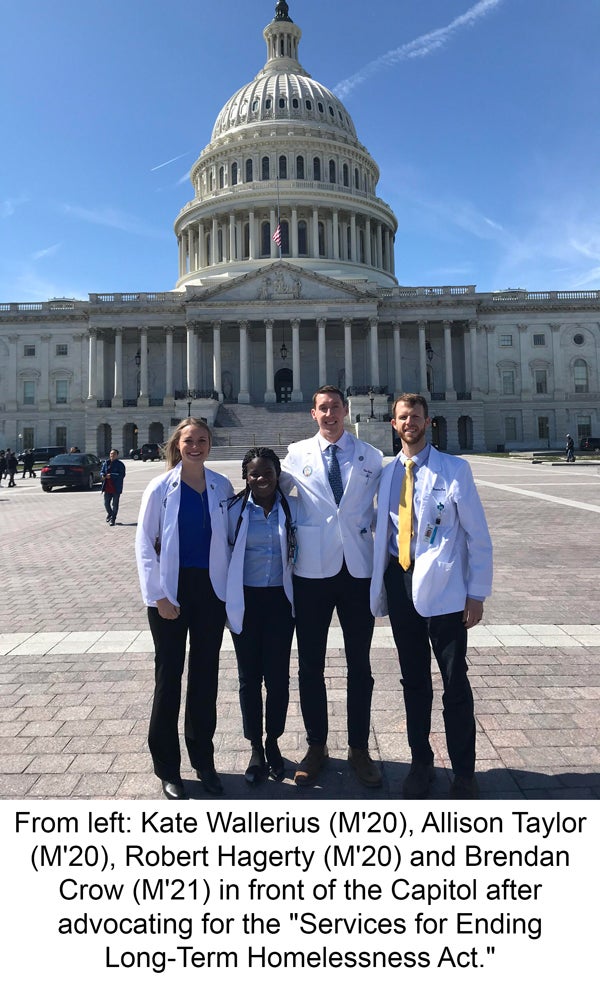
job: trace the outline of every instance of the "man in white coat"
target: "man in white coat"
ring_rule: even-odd
[[[372,613],[377,616],[388,613],[399,656],[406,714],[408,739],[412,756],[411,768],[402,788],[406,798],[425,798],[434,775],[432,749],[429,741],[433,695],[431,673],[431,645],[443,678],[443,712],[448,751],[454,774],[450,796],[467,800],[478,795],[475,772],[475,723],[472,693],[466,670],[467,630],[482,621],[484,599],[492,592],[492,546],[486,520],[469,465],[463,459],[439,452],[427,442],[427,429],[430,423],[426,399],[410,392],[399,397],[394,403],[392,425],[402,443],[402,450],[384,470],[379,491],[371,601]]]
[[[296,785],[304,786],[313,784],[328,756],[327,741],[328,729],[327,698],[324,675],[328,631],[335,608],[343,633],[347,667],[347,716],[349,760],[360,782],[371,787],[381,786],[381,773],[370,757],[368,747],[373,681],[370,664],[370,648],[374,623],[369,604],[369,595],[373,558],[374,497],[377,491],[382,465],[382,452],[344,431],[344,422],[348,409],[344,394],[334,386],[323,386],[314,394],[312,416],[320,430],[314,438],[291,444],[282,465],[281,485],[285,492],[295,485],[299,501],[297,535],[298,552],[293,581],[299,664],[299,685],[301,706],[309,747],[295,774]]]

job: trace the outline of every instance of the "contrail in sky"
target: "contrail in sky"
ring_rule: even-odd
[[[190,152],[185,152],[185,153],[177,156],[169,160],[151,168],[151,172],[156,171],[177,161],[181,159],[186,156]]]
[[[444,46],[456,32],[462,28],[470,26],[500,5],[504,0],[480,0],[467,11],[456,18],[446,26],[425,34],[411,41],[385,53],[366,65],[353,75],[337,84],[333,90],[335,95],[343,99],[355,88],[379,70],[410,58],[425,57],[434,51]]]

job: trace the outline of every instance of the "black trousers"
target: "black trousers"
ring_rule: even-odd
[[[390,622],[399,657],[406,715],[408,739],[414,762],[427,763],[433,762],[433,752],[429,741],[433,693],[431,673],[431,647],[436,658],[443,679],[443,714],[448,752],[455,776],[472,777],[475,766],[475,723],[473,697],[467,674],[467,631],[463,623],[463,611],[425,618],[416,611],[412,601],[412,568],[405,572],[393,556],[384,575]]]
[[[118,513],[120,497],[120,493],[111,493],[103,492],[104,500],[104,504],[107,515],[108,516],[115,520]]]
[[[370,663],[370,649],[374,624],[369,602],[370,578],[352,578],[344,564],[339,573],[330,578],[312,579],[294,576],[294,596],[299,665],[299,685],[301,708],[309,744],[325,744],[328,732],[327,696],[324,675],[328,632],[334,608],[337,612],[343,634],[347,668],[347,718],[348,742],[351,747],[364,749],[368,748],[373,680]]]
[[[284,731],[289,699],[289,674],[290,654],[294,628],[292,609],[283,587],[253,587],[245,586],[244,590],[245,608],[241,634],[232,634],[238,665],[240,704],[245,738],[253,742],[261,742],[263,733],[263,712],[262,683],[264,678],[266,692],[265,711],[265,730],[268,737],[279,738]]]
[[[163,780],[179,777],[181,760],[178,726],[181,697],[181,686],[187,640],[189,635],[187,689],[184,727],[185,742],[192,767],[197,770],[213,767],[214,758],[213,738],[216,726],[216,709],[219,657],[225,621],[225,605],[214,593],[207,569],[181,568],[179,576],[178,595],[180,614],[176,620],[162,619],[157,608],[148,608],[148,617],[155,648],[155,689],[149,729],[148,741],[156,775]]]

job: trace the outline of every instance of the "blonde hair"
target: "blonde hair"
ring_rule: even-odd
[[[193,426],[201,428],[207,433],[210,445],[212,445],[212,432],[206,421],[198,418],[189,417],[182,420],[177,426],[165,444],[165,448],[166,468],[169,470],[176,466],[181,460],[181,454],[179,448],[179,443],[182,432],[186,427]]]

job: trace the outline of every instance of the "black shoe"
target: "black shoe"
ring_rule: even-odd
[[[478,799],[479,795],[479,788],[475,776],[467,777],[459,776],[455,776],[450,788],[449,795],[451,799]]]
[[[110,521],[110,526],[115,526],[116,520],[113,518],[111,518]]]
[[[303,787],[311,786],[315,783],[321,770],[329,757],[327,745],[313,744],[309,744],[306,755],[297,767],[294,778],[296,785]]]
[[[435,776],[433,765],[430,763],[413,762],[409,772],[403,784],[402,790],[404,798],[416,799],[420,799],[424,798],[428,795],[429,787]]]
[[[161,781],[163,793],[166,798],[170,800],[185,800],[188,798],[181,779],[177,778],[175,779],[166,779]]]
[[[110,523],[111,519],[112,518],[110,514],[107,514],[106,519],[106,523]]]
[[[252,744],[252,751],[250,760],[245,772],[244,777],[245,781],[250,784],[254,784],[263,780],[266,776],[266,766],[264,750],[261,743]]]
[[[278,782],[283,779],[285,772],[285,763],[278,746],[277,739],[267,737],[265,745],[265,752],[271,778]]]
[[[198,770],[196,772],[197,777],[201,780],[204,790],[211,795],[221,795],[223,792],[223,785],[214,767],[210,768]]]

